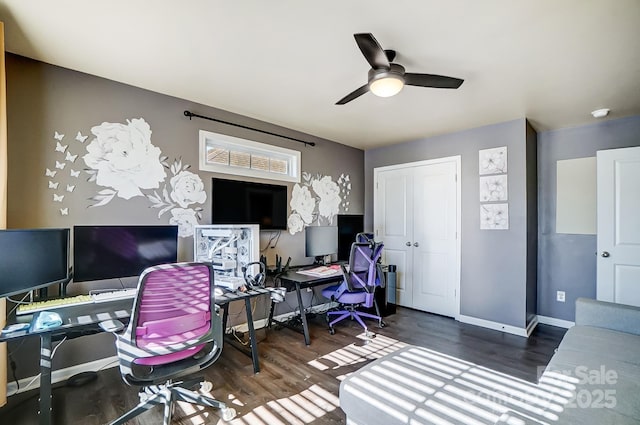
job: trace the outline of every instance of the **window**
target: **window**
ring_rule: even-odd
[[[293,150],[206,131],[200,130],[199,142],[200,146],[200,170],[221,173],[270,179],[293,182],[300,182],[300,152]]]

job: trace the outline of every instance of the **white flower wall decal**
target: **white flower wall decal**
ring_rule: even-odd
[[[158,218],[170,211],[172,216],[169,220],[170,224],[174,224],[178,225],[178,233],[180,237],[189,237],[193,235],[193,226],[197,224],[202,218],[203,207],[197,206],[190,207],[193,204],[203,204],[206,200],[206,194],[202,180],[198,175],[189,171],[190,165],[184,165],[180,159],[175,160],[170,167],[166,161],[166,157],[162,157],[162,162],[165,167],[169,169],[172,176],[167,185],[166,183],[160,192],[156,190],[151,194],[146,195],[147,199],[152,203],[152,208],[159,208]]]
[[[329,224],[333,221],[333,217],[338,214],[340,204],[341,202],[339,186],[334,182],[330,176],[325,176],[312,182],[312,187],[314,191],[319,197],[318,210],[320,217],[326,218]]]
[[[349,202],[345,200],[350,193],[351,187],[349,175],[341,174],[337,183],[329,176],[323,176],[319,174],[313,177],[310,173],[302,172],[303,183],[294,185],[290,204],[292,212],[288,219],[288,230],[292,235],[302,231],[305,227],[315,222],[319,225],[324,224],[331,225],[335,216],[340,212],[340,207],[348,212]]]
[[[95,137],[86,147],[87,153],[82,157],[85,163],[89,168],[90,180],[99,185],[110,189],[100,191],[94,206],[107,204],[115,195],[127,200],[137,196],[143,196],[142,189],[156,189],[166,177],[166,173],[160,158],[161,150],[151,143],[151,130],[149,125],[143,118],[127,120],[127,124],[105,122],[92,128],[91,132]]]
[[[58,170],[64,170],[66,162],[73,163],[81,153],[71,151],[78,147],[87,152],[82,158],[87,166],[84,170],[89,176],[88,181],[104,188],[88,199],[93,202],[87,207],[99,207],[107,204],[116,198],[128,200],[134,197],[143,196],[151,203],[151,207],[158,209],[158,218],[170,212],[169,223],[178,226],[179,237],[188,237],[193,235],[193,228],[202,218],[202,206],[207,198],[201,178],[196,174],[188,170],[191,165],[183,164],[181,159],[176,159],[170,165],[167,157],[162,155],[161,150],[151,143],[151,128],[143,118],[126,120],[126,124],[105,122],[90,129],[93,137],[85,147],[84,142],[89,138],[78,131],[74,144],[60,145],[65,135],[55,131],[54,136],[54,149],[61,161],[55,160],[55,167],[46,168],[45,175],[49,189],[66,188],[67,198],[75,194],[76,184],[62,183],[53,180],[56,176]],[[57,203],[66,202],[64,195],[53,193],[53,201]],[[79,170],[70,169],[70,177],[77,179],[80,174]],[[69,215],[69,208],[59,208],[60,215]]]
[[[292,198],[290,204],[293,211],[296,211],[297,215],[304,224],[310,224],[313,220],[313,214],[316,205],[316,201],[312,196],[308,186],[300,186],[299,184],[295,184],[292,191]]]

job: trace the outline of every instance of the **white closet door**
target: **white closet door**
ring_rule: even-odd
[[[377,239],[384,242],[384,263],[397,265],[397,287],[396,300],[399,305],[453,317],[457,317],[459,313],[460,245],[458,237],[460,222],[460,183],[456,178],[460,165],[460,157],[439,159],[374,169],[374,226]]]
[[[457,315],[456,291],[457,287],[456,258],[456,231],[457,227],[456,212],[457,208],[456,175],[456,162],[444,162],[417,167],[414,171],[414,210],[413,219],[414,225],[413,248],[414,267],[413,286],[413,308],[452,317]]]
[[[413,259],[412,255],[413,215],[412,169],[395,169],[377,173],[375,197],[374,226],[376,230],[376,239],[384,242],[383,260],[384,264],[392,264],[397,266],[397,288],[396,299],[399,306],[413,307],[412,280]]]

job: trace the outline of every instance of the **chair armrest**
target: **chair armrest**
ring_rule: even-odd
[[[576,299],[576,309],[575,324],[598,327],[638,335],[640,335],[640,308],[626,305],[583,298]]]
[[[340,264],[341,269],[343,276],[343,280],[346,284],[349,292],[354,291],[354,288],[352,283],[351,280],[350,272],[348,271],[347,270],[345,265],[344,264]]]

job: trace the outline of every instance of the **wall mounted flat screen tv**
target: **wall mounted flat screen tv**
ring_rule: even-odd
[[[0,230],[0,297],[21,293],[55,284],[63,283],[68,280],[69,272],[68,268],[69,240],[70,229],[36,229]]]
[[[177,247],[178,227],[170,225],[158,225],[156,226],[74,226],[73,233],[73,245],[74,281],[78,282],[139,276],[144,269],[151,266],[167,263],[177,262]]]
[[[213,178],[212,183],[212,224],[258,224],[261,230],[287,230],[287,186],[277,185]]]

